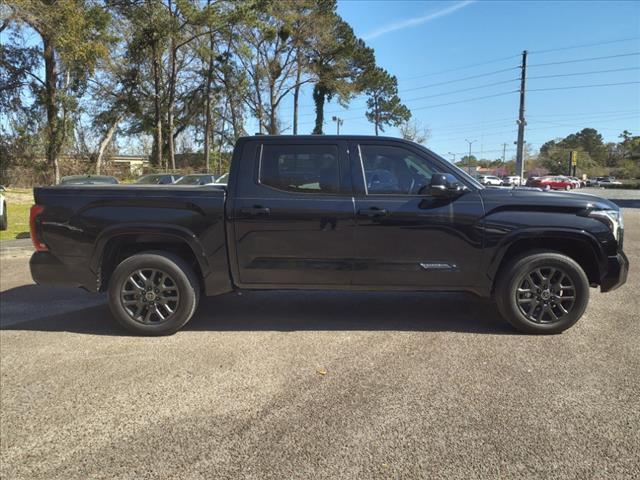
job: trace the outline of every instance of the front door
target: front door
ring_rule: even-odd
[[[313,141],[302,139],[295,144],[278,142],[268,138],[251,155],[255,158],[243,158],[244,167],[233,207],[238,269],[241,286],[258,285],[282,287],[348,285],[351,280],[355,233],[355,217],[351,186],[351,176],[346,142],[318,139]]]
[[[357,217],[356,256],[354,267],[353,284],[365,286],[414,286],[418,288],[441,288],[473,286],[478,282],[482,243],[478,222],[483,214],[482,202],[477,190],[471,190],[454,199],[440,199],[428,195],[428,186],[433,173],[443,173],[442,161],[432,157],[426,152],[408,145],[371,142],[351,145],[353,177]]]

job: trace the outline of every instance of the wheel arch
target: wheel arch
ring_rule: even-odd
[[[492,282],[491,291],[495,290],[496,282],[506,265],[513,259],[528,252],[541,251],[548,251],[565,255],[577,262],[585,272],[591,285],[600,285],[602,274],[606,269],[607,257],[595,238],[587,232],[565,229],[543,230],[534,229],[524,232],[519,232],[505,239],[497,249],[489,265],[488,274]]]
[[[169,227],[165,225],[122,225],[105,231],[97,238],[91,260],[91,268],[97,275],[97,291],[104,291],[107,287],[111,276],[117,265],[124,259],[141,252],[150,250],[170,252],[179,256],[191,266],[202,282],[209,274],[210,270],[209,261],[203,248],[195,235],[187,229],[179,226]]]

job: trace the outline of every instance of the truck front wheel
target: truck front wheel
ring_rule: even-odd
[[[553,334],[562,332],[576,323],[584,313],[589,299],[589,282],[582,268],[572,259],[562,254],[551,252],[539,252],[528,254],[515,259],[502,272],[498,280],[495,291],[497,305],[501,315],[517,329],[525,333],[542,334]]]
[[[144,335],[170,335],[182,328],[192,317],[197,307],[200,291],[198,279],[190,266],[179,256],[164,252],[153,252],[138,253],[126,259],[117,266],[110,280],[108,291],[110,309],[118,322],[132,332]]]

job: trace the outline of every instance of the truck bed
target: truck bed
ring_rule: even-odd
[[[40,239],[45,243],[67,270],[72,273],[69,278],[87,278],[79,286],[92,290],[100,290],[102,281],[95,282],[104,255],[109,255],[114,245],[119,245],[125,240],[145,244],[152,248],[155,241],[173,239],[188,244],[198,261],[199,266],[205,278],[214,266],[227,277],[228,268],[225,241],[224,211],[226,192],[225,186],[135,185],[92,186],[82,185],[70,185],[39,188],[34,189],[35,204],[44,206],[44,211],[38,218],[37,227]]]

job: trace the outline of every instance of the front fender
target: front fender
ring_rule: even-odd
[[[522,228],[507,234],[497,243],[488,259],[488,264],[486,270],[489,279],[494,279],[505,258],[505,255],[510,248],[523,241],[540,241],[550,244],[560,239],[575,242],[579,242],[583,245],[587,245],[592,252],[596,261],[599,270],[598,275],[607,269],[607,256],[602,247],[595,236],[587,231],[568,228],[554,227],[533,227],[531,228]]]

